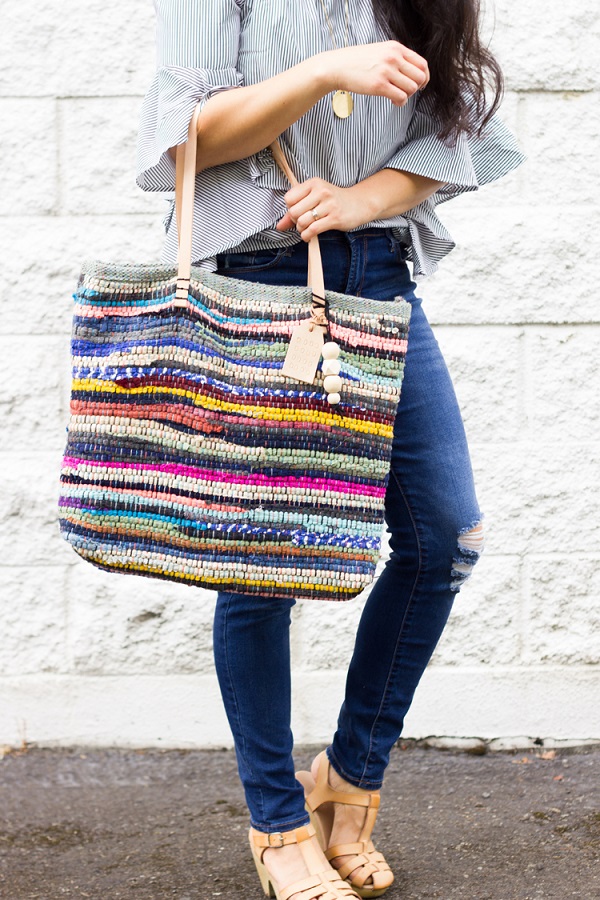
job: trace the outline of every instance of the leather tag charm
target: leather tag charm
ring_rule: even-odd
[[[324,342],[323,328],[314,324],[311,332],[309,328],[310,320],[305,323],[301,324],[293,331],[282,370],[284,376],[296,380],[312,384],[314,381]]]

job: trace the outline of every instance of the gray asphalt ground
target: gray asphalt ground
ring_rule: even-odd
[[[261,899],[262,893],[247,847],[247,816],[232,751],[93,750],[81,748],[62,750],[24,748],[6,753],[0,761],[0,896],[9,900],[54,900],[60,898],[155,900]],[[471,754],[406,744],[393,751],[375,837],[396,874],[396,883],[386,895],[387,900],[419,900],[423,898],[478,900],[564,900],[568,898],[600,898],[600,750]],[[300,768],[305,768],[318,748],[301,748],[295,755]]]

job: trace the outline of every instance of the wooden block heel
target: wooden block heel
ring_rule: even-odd
[[[261,884],[261,885],[266,896],[272,898],[276,896],[270,876],[255,847],[251,836],[250,839],[250,843],[254,861]]]
[[[264,833],[251,828],[249,834],[249,840],[253,857],[263,890],[267,897],[274,897],[278,900],[287,900],[296,893],[304,900],[358,900],[358,896],[348,883],[342,879],[333,867],[323,868],[323,860],[315,846],[311,844],[311,838],[316,834],[311,824],[286,832]],[[289,844],[298,844],[305,862],[308,875],[304,878],[281,888],[270,875],[263,860],[266,850],[270,848],[279,848]]]
[[[344,879],[360,897],[370,900],[379,897],[387,891],[394,881],[394,876],[383,855],[374,848],[371,837],[380,803],[380,791],[343,792],[333,789],[329,783],[330,763],[324,751],[318,758],[318,771],[316,781],[310,772],[301,771],[296,773],[296,778],[304,786],[307,809],[319,843],[329,861],[341,856],[351,857],[337,871],[340,878]],[[334,821],[334,803],[364,807],[365,819],[357,841],[353,843],[332,845],[330,840]],[[351,877],[357,869],[357,874]]]

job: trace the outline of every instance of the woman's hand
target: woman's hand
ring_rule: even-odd
[[[427,61],[414,51],[393,40],[371,44],[352,46],[322,53],[313,58],[323,67],[322,74],[331,91],[339,89],[356,93],[387,97],[395,106],[403,106],[416,91],[426,87],[430,79]]]
[[[378,219],[384,219],[402,215],[428,198],[443,186],[443,182],[424,176],[391,168],[384,168],[378,172],[348,188],[341,188],[319,178],[312,178],[291,188],[284,196],[289,210],[276,225],[277,230],[284,231],[296,226],[303,240],[308,241],[317,234],[333,229],[348,231]],[[318,215],[316,220],[312,214],[313,208]]]
[[[320,178],[312,178],[291,188],[284,196],[288,211],[276,225],[277,230],[284,231],[289,230],[295,226],[304,241],[308,242],[316,234],[334,229],[348,231],[370,221],[372,217],[364,202],[360,201],[352,187],[348,188],[338,187]],[[316,220],[312,213],[313,208],[318,215]]]

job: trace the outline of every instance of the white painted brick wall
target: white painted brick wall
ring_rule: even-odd
[[[441,207],[441,213],[459,246],[421,291],[453,375],[471,445],[480,498],[488,523],[488,546],[471,582],[465,586],[407,720],[406,735],[600,738],[600,527],[598,490],[600,454],[598,261],[600,216],[597,157],[600,122],[599,20],[594,0],[575,0],[570,5],[498,0],[487,16],[493,45],[505,67],[508,90],[502,113],[529,155],[529,163],[507,179]],[[108,575],[80,562],[59,536],[56,512],[59,467],[68,407],[68,350],[72,294],[83,257],[146,261],[159,258],[165,200],[138,190],[134,182],[135,137],[140,103],[154,72],[154,21],[151,0],[64,2],[5,0],[0,38],[0,150],[4,175],[0,204],[0,357],[2,361],[0,455],[0,744],[28,740],[48,744],[219,746],[230,740],[215,681],[211,650],[213,594],[143,579]],[[340,605],[303,602],[295,608],[292,642],[295,674],[295,733],[300,741],[327,741],[335,720],[362,602]]]

